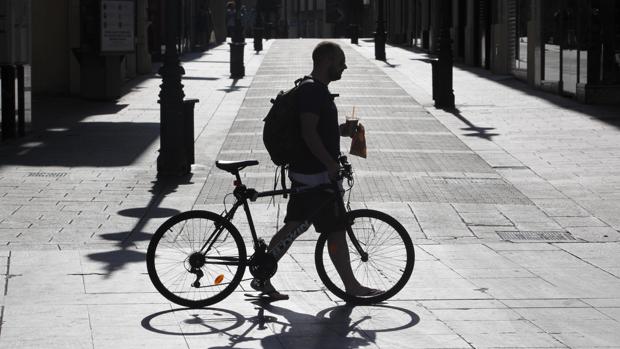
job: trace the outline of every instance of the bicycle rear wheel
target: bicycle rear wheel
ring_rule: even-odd
[[[188,211],[170,218],[160,226],[151,239],[147,252],[147,268],[150,279],[157,290],[170,301],[183,306],[195,308],[209,305],[219,302],[231,293],[241,281],[246,265],[246,252],[243,240],[239,232],[232,224],[213,212],[203,211]],[[202,246],[211,246],[205,255]],[[204,275],[196,282],[199,273]],[[220,226],[219,234],[214,234]]]
[[[351,224],[350,229],[364,252],[368,254],[366,258],[360,254],[347,234],[347,242],[353,273],[358,282],[367,287],[380,290],[384,292],[376,296],[366,297],[355,296],[347,293],[343,283],[329,255],[327,240],[328,234],[321,234],[317,242],[315,253],[315,262],[318,274],[327,289],[346,302],[358,304],[372,304],[387,300],[393,296],[403,288],[409,279],[413,270],[415,257],[413,244],[405,228],[392,217],[379,211],[363,209],[347,212],[347,219]]]

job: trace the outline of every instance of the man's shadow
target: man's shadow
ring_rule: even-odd
[[[354,307],[348,305],[336,307],[330,311],[327,318],[300,313],[262,301],[253,301],[259,308],[284,317],[287,322],[274,322],[272,329],[276,334],[262,338],[261,343],[264,348],[268,348],[273,339],[278,340],[284,347],[301,348],[314,348],[318,349],[334,347],[339,348],[362,348],[368,346],[376,341],[376,333],[372,331],[363,331],[357,326],[369,318],[363,317],[354,321],[351,317]]]
[[[210,336],[227,337],[228,343],[224,346],[219,343],[208,348],[215,349],[244,347],[250,342],[259,342],[263,348],[286,347],[305,349],[345,348],[350,349],[372,346],[376,342],[378,333],[400,331],[415,326],[421,319],[413,312],[399,307],[384,305],[362,306],[341,305],[325,309],[314,315],[301,313],[260,300],[251,301],[258,312],[257,316],[245,317],[236,312],[219,308],[185,309],[185,308],[162,311],[145,317],[142,321],[142,327],[153,332],[169,335],[192,336],[204,336],[205,343],[211,342]],[[171,317],[171,312],[180,325],[179,332],[171,332],[170,326],[160,329],[153,325],[162,321],[158,317]],[[237,329],[247,325],[242,331]],[[393,319],[398,319],[396,326]],[[266,335],[260,336],[261,331]]]

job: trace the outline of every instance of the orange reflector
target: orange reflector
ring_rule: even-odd
[[[224,275],[222,274],[219,275],[215,278],[214,283],[215,285],[219,285],[224,279]]]

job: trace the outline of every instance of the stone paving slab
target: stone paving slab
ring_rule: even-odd
[[[461,117],[431,108],[429,66],[411,59],[421,54],[387,46],[391,66],[372,60],[372,46],[362,40],[359,47],[342,42],[350,68],[331,89],[342,96],[337,99],[341,116],[355,107],[369,133],[369,159],[352,158],[357,180],[351,197],[353,208],[372,208],[387,212],[404,224],[415,242],[416,264],[413,277],[401,292],[383,305],[349,308],[323,288],[312,261],[317,235],[311,230],[299,238],[282,261],[273,283],[291,295],[291,300],[261,305],[248,300],[249,279],[220,304],[201,309],[185,309],[169,303],[155,291],[147,276],[144,258],[150,235],[167,217],[191,208],[221,212],[232,185],[231,175],[212,168],[216,159],[258,158],[260,166],[245,169],[243,180],[261,189],[272,188],[274,170],[259,138],[269,98],[310,70],[309,53],[318,40],[269,40],[261,55],[246,51],[247,77],[234,83],[227,79],[227,65],[212,62],[228,60],[228,46],[217,47],[207,55],[185,62],[187,76],[210,78],[186,81],[186,96],[200,98],[196,111],[196,163],[193,176],[182,183],[158,185],[154,177],[157,148],[157,77],[148,77],[115,105],[50,100],[44,132],[0,149],[0,348],[109,348],[167,347],[332,348],[355,347],[390,348],[620,348],[619,245],[617,206],[618,190],[617,130],[599,118],[607,112],[574,107],[572,103],[531,93],[523,94],[517,82],[455,68],[455,88]],[[279,228],[287,206],[280,196],[272,203],[260,201],[251,206],[260,236],[267,237]],[[576,240],[503,241],[497,232],[570,232]],[[87,143],[89,136],[104,145],[85,160],[79,147]],[[118,148],[106,141],[122,125],[118,140],[132,149],[118,158]],[[496,134],[486,139],[463,123],[463,118]],[[240,215],[234,221],[250,244],[247,226]],[[66,113],[66,123],[53,124]],[[57,152],[68,151],[63,159]]]

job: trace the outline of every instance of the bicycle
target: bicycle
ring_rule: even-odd
[[[311,191],[326,190],[334,193],[303,222],[291,232],[287,240],[289,244],[309,227],[312,220],[324,206],[335,203],[344,220],[352,268],[358,281],[368,287],[385,291],[376,295],[365,297],[348,294],[330,259],[327,244],[327,234],[319,234],[315,250],[315,264],[319,277],[327,289],[346,302],[356,304],[375,304],[391,298],[405,286],[413,271],[415,256],[413,244],[405,228],[394,218],[382,212],[368,209],[350,210],[350,191],[354,184],[352,168],[345,156],[341,156],[339,178],[348,182],[349,198],[345,207],[342,187],[335,181],[315,187],[298,187],[260,192],[243,184],[239,172],[246,167],[258,165],[257,160],[235,161],[216,161],[216,167],[235,175],[233,195],[236,199],[231,208],[219,214],[208,211],[193,210],[181,213],[165,221],[154,234],[149,244],[146,257],[148,274],[154,286],[165,298],[179,305],[194,308],[199,308],[217,303],[232,293],[242,280],[246,266],[254,278],[266,279],[274,275],[277,269],[277,261],[266,249],[266,243],[256,233],[248,201],[255,202],[258,198],[289,194],[300,194]],[[243,205],[255,252],[247,259],[245,243],[239,231],[231,222],[237,210]]]

